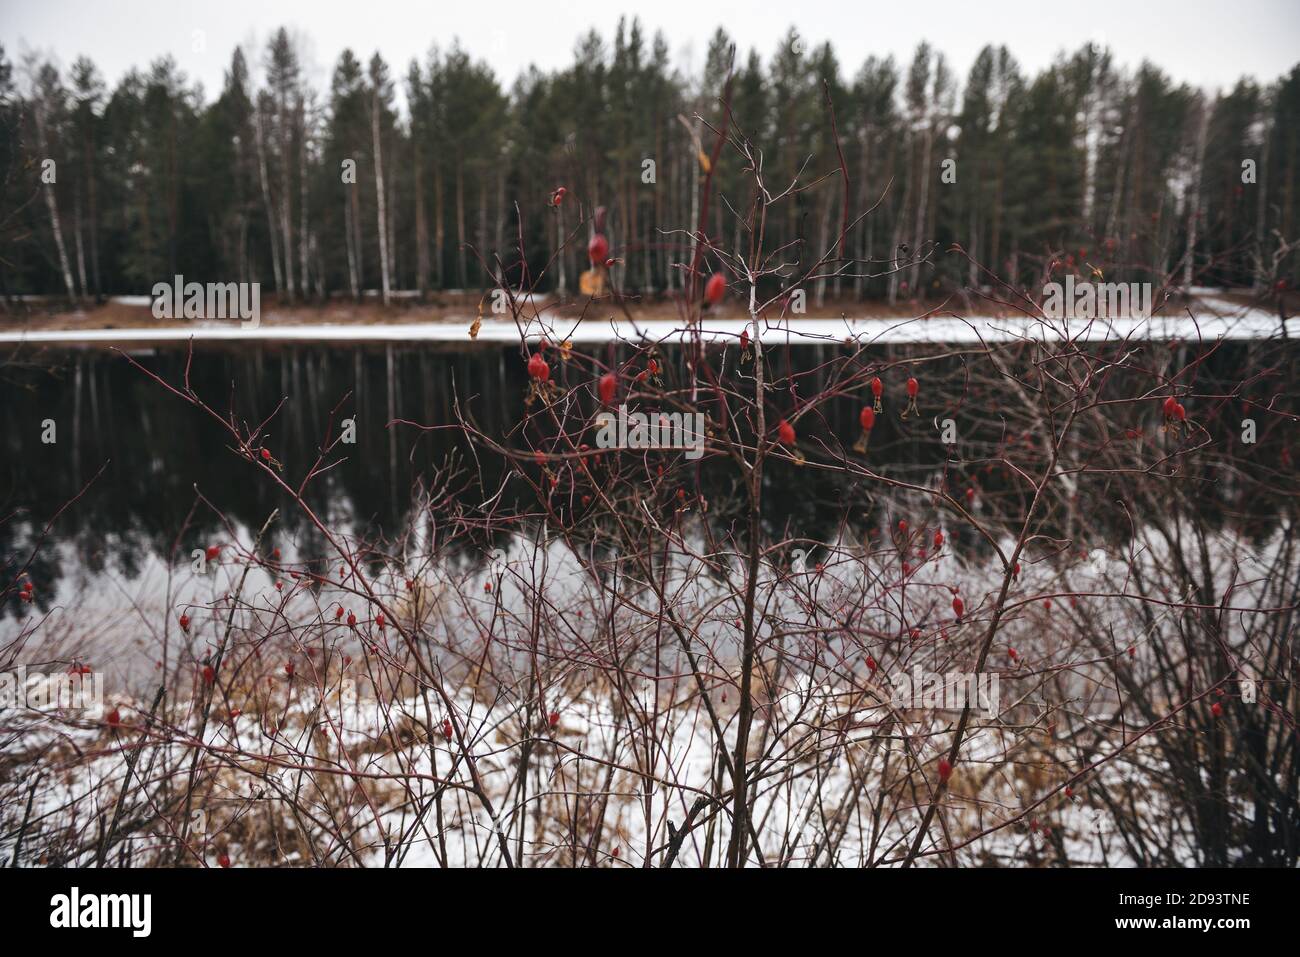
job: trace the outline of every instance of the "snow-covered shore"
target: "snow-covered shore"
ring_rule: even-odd
[[[1036,320],[992,317],[911,319],[800,319],[767,322],[763,337],[785,337],[807,344],[855,338],[864,343],[973,343],[1069,337],[1088,342],[1135,340],[1248,340],[1274,337],[1284,329],[1279,317],[1257,309],[1243,315],[1083,321],[1052,325]],[[467,332],[471,319],[461,322],[382,324],[266,324],[246,330],[236,323],[203,322],[181,327],[129,327],[106,329],[0,330],[0,344],[89,344],[239,341],[318,342],[471,342]],[[526,326],[529,335],[551,335],[577,343],[602,343],[621,339],[669,342],[689,339],[691,333],[680,321],[659,319],[635,324],[624,319],[601,322],[589,319],[573,326],[562,321]],[[705,340],[737,339],[749,323],[742,319],[705,320],[700,331]],[[484,322],[474,342],[506,343],[519,341],[519,328],[513,322]],[[1300,317],[1286,321],[1286,336],[1300,336]]]

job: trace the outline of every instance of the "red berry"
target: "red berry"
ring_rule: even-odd
[[[336,609],[335,618],[336,621],[342,618],[344,614],[344,610],[341,605]]]
[[[550,371],[549,366],[542,356],[540,352],[533,354],[530,358],[527,365],[527,370],[530,377],[541,382],[545,382],[549,380]]]
[[[952,774],[952,764],[945,758],[939,760],[938,767],[938,774],[941,782],[947,782]]]
[[[900,520],[898,523],[898,529],[900,533],[905,535],[908,530],[908,524],[906,520]]]
[[[1074,793],[1073,788],[1068,786],[1063,790],[1067,798],[1072,798]]]
[[[209,561],[214,560],[220,555],[221,545],[210,545],[206,550],[206,557]]]
[[[1177,404],[1176,399],[1172,396],[1164,398],[1162,407],[1165,418],[1173,418],[1174,416]]]
[[[355,614],[350,611],[347,616],[347,622],[348,626],[352,627],[356,625],[357,620]]]
[[[382,630],[385,626],[385,617],[382,612],[377,615],[375,621],[378,628]]]
[[[120,714],[119,710],[116,706],[107,716],[106,720],[110,727],[117,727],[120,723]]]
[[[443,733],[449,740],[453,735],[453,727],[450,719],[445,719],[443,723]]]
[[[1216,719],[1221,716],[1223,711],[1222,706],[1219,702],[1215,701],[1211,707],[1211,712]]]
[[[794,428],[786,420],[782,419],[778,424],[778,436],[781,443],[785,445],[793,445],[796,440],[796,434]]]
[[[860,422],[864,430],[869,431],[874,427],[875,421],[875,412],[873,408],[869,406],[864,406],[860,413]]]
[[[567,192],[567,188],[560,186],[553,191],[550,202],[550,205],[555,206],[561,205]]]
[[[603,265],[608,257],[609,245],[605,236],[601,233],[595,233],[589,242],[588,249],[589,259],[594,266]]]
[[[183,614],[179,618],[179,624],[183,631],[189,632],[190,619],[187,615]]]
[[[919,384],[915,378],[910,377],[907,382],[906,387],[908,397],[915,398],[918,392]]]
[[[212,684],[215,677],[215,672],[213,667],[209,664],[204,664],[202,671],[202,676],[205,684]]]
[[[1018,659],[1018,653],[1013,647],[1008,650],[1009,657],[1014,661]]]
[[[224,868],[228,868],[232,865],[228,854],[223,853],[218,858],[219,867]]]
[[[941,530],[936,530],[933,540],[934,547],[937,551],[942,545],[944,540],[944,536]]]
[[[883,381],[878,377],[874,377],[871,382],[871,388],[874,396],[877,398],[881,397],[883,390]]]
[[[284,670],[288,677],[293,677],[295,668],[294,663],[291,661],[285,663]]]
[[[549,716],[549,724],[551,728],[555,728],[558,724],[560,720],[560,716],[558,712],[551,712]]]
[[[959,597],[955,597],[953,600],[952,605],[954,613],[959,621],[963,616],[964,610],[964,601]]]
[[[705,287],[704,295],[706,302],[712,305],[716,304],[722,300],[726,290],[726,281],[724,275],[720,272],[715,272],[708,280]]]
[[[1020,563],[1016,562],[1013,567],[1013,577],[1018,577],[1020,573],[1021,569]]]
[[[1183,422],[1186,420],[1186,411],[1184,406],[1180,403],[1175,406],[1174,414],[1178,421]]]
[[[491,582],[486,582],[484,586],[484,592],[491,593],[493,589]]]
[[[261,456],[264,461],[268,461],[272,459],[272,455],[268,449],[264,448],[261,451]]]
[[[599,379],[598,386],[600,398],[603,404],[608,405],[612,404],[616,393],[617,385],[617,378],[613,372],[608,372]]]
[[[877,663],[873,657],[869,656],[866,660],[866,664],[870,672],[875,673],[878,667]]]

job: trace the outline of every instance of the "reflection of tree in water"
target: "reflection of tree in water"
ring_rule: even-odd
[[[105,470],[52,529],[51,541],[71,545],[81,569],[135,577],[150,554],[165,556],[176,546],[176,562],[188,562],[191,549],[230,538],[211,508],[196,503],[195,487],[238,528],[257,528],[274,507],[281,510],[276,539],[294,542],[301,560],[328,555],[321,533],[282,495],[228,448],[228,438],[204,415],[167,395],[114,352],[46,350],[5,366],[1,386],[4,423],[0,499],[10,519],[0,523],[0,558],[7,569],[25,560],[39,528],[101,468]],[[284,403],[263,437],[294,483],[315,459],[332,418],[336,436],[347,417],[356,421],[356,445],[340,446],[339,463],[312,483],[305,498],[323,519],[367,538],[392,537],[406,519],[413,487],[450,455],[470,451],[460,429],[385,428],[394,417],[433,426],[454,424],[457,400],[484,433],[510,441],[527,383],[517,348],[413,346],[260,346],[196,348],[190,371],[191,386],[213,407],[252,425]],[[977,484],[984,513],[1024,511],[1026,491],[998,462],[1014,417],[995,383],[968,384],[959,353],[945,363],[929,363],[923,399],[927,414],[907,421],[885,413],[873,430],[868,461],[882,475],[933,488],[944,474],[953,493]],[[766,474],[765,525],[771,536],[831,541],[846,517],[850,527],[887,528],[912,507],[914,524],[934,521],[934,509],[917,494],[913,507],[897,492],[884,497],[865,480],[846,487],[841,477],[773,459]],[[1275,526],[1277,503],[1258,489],[1260,476],[1277,467],[1282,437],[1262,433],[1258,443],[1233,461],[1241,481],[1206,481],[1200,506],[1201,519],[1215,526],[1242,511],[1246,534],[1262,538]],[[1132,477],[1089,474],[1076,491],[1090,527],[1070,528],[1067,516],[1049,516],[1047,532],[1105,541],[1128,534],[1122,510],[1087,506],[1134,497]],[[1261,343],[1221,345],[1198,369],[1197,392],[1227,394],[1254,371]],[[705,460],[700,465],[700,484],[709,503],[709,522],[725,525],[744,507],[728,463]],[[843,397],[807,426],[808,435],[826,433],[847,448],[858,435],[859,398]],[[57,580],[71,572],[48,546],[31,563],[37,607],[47,608]],[[462,502],[470,507],[499,486],[506,463],[479,448],[482,479],[460,485]],[[928,416],[942,408],[961,420],[961,458],[948,461]],[[795,371],[815,371],[842,355],[839,344],[790,348],[787,361]],[[186,350],[169,348],[136,359],[175,385],[184,380]],[[506,506],[527,503],[532,492],[518,481],[506,483]],[[1119,405],[1114,416],[1117,434],[1148,409]],[[57,422],[57,443],[41,444],[39,432],[45,418]],[[1237,429],[1240,407],[1224,403],[1221,425]],[[973,550],[986,547],[972,535],[950,545]],[[879,349],[876,357],[895,359],[908,353],[902,348]],[[1228,455],[1245,447],[1228,440],[1216,452]],[[1249,508],[1233,498],[1250,488]],[[967,389],[960,411],[953,411],[960,390]],[[673,362],[673,349],[660,349],[666,362]]]

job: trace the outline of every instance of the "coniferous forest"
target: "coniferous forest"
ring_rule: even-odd
[[[619,287],[644,294],[682,288],[683,225],[694,222],[701,172],[721,116],[729,67],[731,124],[761,148],[768,175],[803,187],[766,227],[774,248],[788,248],[795,264],[834,238],[847,209],[873,211],[850,235],[852,259],[886,262],[900,250],[963,250],[968,256],[934,256],[932,266],[821,279],[814,296],[894,301],[965,285],[1032,282],[1052,259],[1103,262],[1128,281],[1273,289],[1300,276],[1300,66],[1284,77],[1246,78],[1216,94],[1176,83],[1152,62],[1122,69],[1108,50],[1088,43],[1032,76],[1005,46],[986,46],[964,78],[951,69],[943,52],[922,42],[908,63],[884,57],[843,64],[829,44],[807,50],[792,27],[774,50],[737,50],[723,28],[713,34],[702,74],[686,75],[672,64],[666,40],[631,19],[606,38],[591,32],[577,40],[572,66],[552,74],[530,69],[511,86],[453,41],[435,41],[425,60],[391,65],[379,53],[345,50],[334,65],[328,89],[313,89],[304,79],[299,42],[282,27],[261,50],[233,50],[221,90],[202,90],[169,55],[128,73],[112,88],[86,56],[62,68],[35,55],[0,51],[0,292],[88,299],[138,293],[177,273],[204,279],[258,281],[286,302],[311,302],[378,291],[482,290],[502,278],[517,285],[546,271],[539,288],[571,293],[584,266],[585,221],[604,205]],[[741,162],[726,155],[715,173],[718,194],[734,203],[747,183]],[[740,220],[723,201],[710,210],[713,240],[734,243]],[[563,184],[587,206],[547,210],[547,198]],[[839,189],[837,132],[854,195]]]

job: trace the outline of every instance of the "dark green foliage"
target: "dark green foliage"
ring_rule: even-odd
[[[898,299],[1006,282],[1032,287],[1059,258],[1091,263],[1118,278],[1266,287],[1300,279],[1300,257],[1273,253],[1300,236],[1300,68],[1268,87],[1247,79],[1212,101],[1146,62],[1130,75],[1113,66],[1109,52],[1090,44],[1029,78],[1006,47],[986,47],[960,84],[940,52],[922,44],[908,64],[872,58],[855,69],[839,63],[830,44],[809,50],[792,27],[766,61],[715,31],[698,77],[674,69],[663,36],[647,37],[636,20],[620,22],[611,40],[590,31],[575,44],[573,64],[550,75],[528,69],[507,92],[491,68],[454,43],[399,72],[345,50],[322,97],[305,83],[295,36],[279,29],[261,56],[264,88],[255,89],[243,52],[236,49],[220,95],[208,102],[169,57],[126,75],[109,91],[91,60],[79,57],[65,74],[34,57],[15,67],[0,48],[0,294],[139,295],[178,272],[197,280],[258,280],[290,301],[356,295],[381,286],[385,248],[391,289],[482,291],[497,280],[575,291],[595,207],[604,205],[617,283],[630,291],[681,290],[704,177],[698,153],[711,154],[719,128],[752,143],[771,193],[797,186],[767,217],[763,245],[804,268],[837,244],[846,213],[840,149],[850,177],[845,263],[831,266],[810,296]],[[750,252],[746,222],[758,198],[744,157],[728,145],[715,172],[705,231],[723,250]],[[384,180],[386,243],[380,244],[375,118]],[[45,158],[57,161],[58,177],[47,197],[40,176]],[[934,249],[929,263],[910,264],[902,250]],[[546,203],[561,184],[569,195],[559,210]],[[1242,183],[1245,160],[1255,162],[1256,182]],[[721,103],[731,75],[730,117]],[[344,162],[354,164],[355,182],[345,182]],[[957,181],[940,179],[948,160]]]

